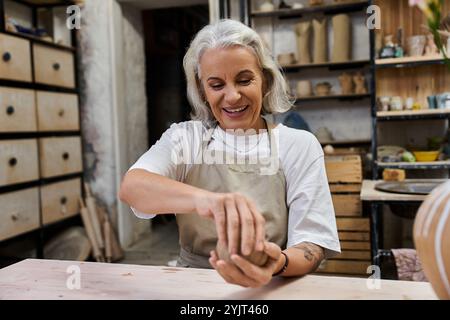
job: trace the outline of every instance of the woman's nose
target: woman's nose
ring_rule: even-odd
[[[228,104],[232,105],[238,102],[241,97],[241,95],[237,89],[233,86],[229,86],[225,92],[225,102]]]

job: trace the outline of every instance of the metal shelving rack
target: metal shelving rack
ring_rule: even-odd
[[[79,95],[79,81],[77,69],[78,62],[77,33],[76,29],[71,30],[71,46],[65,46],[43,40],[31,35],[7,31],[5,24],[5,19],[4,0],[0,0],[0,32],[7,35],[25,39],[30,41],[30,46],[35,43],[61,50],[69,51],[73,53],[75,70],[74,69],[75,83],[74,89],[57,86],[41,84],[34,82],[24,82],[4,79],[0,79],[0,86],[7,87],[49,91],[57,93],[70,93]],[[42,216],[40,213],[40,219],[39,228],[24,233],[2,241],[0,243],[5,244],[31,236],[36,238],[36,258],[44,258],[44,242],[46,232],[52,228],[60,228],[66,225],[82,224],[79,214],[65,219],[43,225]],[[41,187],[51,183],[63,181],[75,178],[80,178],[83,185],[84,179],[84,173],[80,172],[49,178],[40,178],[37,180],[0,187],[0,193],[11,192],[17,191],[26,188],[37,187]],[[38,139],[46,137],[68,137],[76,135],[81,136],[81,112],[78,112],[79,118],[80,130],[72,131],[42,132],[29,132],[0,133],[0,140],[19,139],[33,138]],[[29,7],[32,11],[32,27],[37,28],[37,10],[40,8],[49,8],[61,6],[75,5],[76,3],[71,0],[57,0],[49,1],[41,4],[31,0],[11,0]],[[35,79],[33,60],[33,50],[30,49],[32,79]],[[1,257],[14,260],[21,258],[15,257]],[[82,187],[81,193],[84,197],[84,191]],[[81,151],[83,155],[83,145]],[[41,207],[40,198],[39,205]]]
[[[448,121],[450,118],[450,110],[429,110],[407,111],[391,111],[383,112],[377,111],[377,98],[376,94],[377,90],[376,82],[377,78],[377,71],[382,69],[395,68],[399,70],[406,68],[413,68],[427,66],[444,65],[444,60],[439,57],[422,57],[416,58],[410,57],[386,59],[376,59],[375,46],[375,30],[370,30],[371,54],[371,72],[373,76],[371,86],[373,94],[372,97],[372,142],[371,146],[372,156],[372,180],[378,180],[380,170],[387,168],[411,170],[427,170],[450,169],[450,161],[443,161],[412,163],[398,162],[400,163],[386,163],[377,161],[378,155],[377,153],[378,141],[377,129],[380,122],[394,121],[399,122],[418,120],[424,121],[428,120],[443,119]],[[372,258],[374,264],[380,265],[380,258],[386,250],[383,247],[383,237],[379,236],[383,234],[383,217],[382,215],[383,205],[420,205],[421,201],[410,201],[406,204],[405,202],[392,200],[388,201],[376,200],[378,201],[369,201],[370,209]]]
[[[370,98],[370,106],[372,129],[372,136],[371,141],[363,141],[336,143],[342,146],[349,146],[356,143],[360,145],[367,144],[371,145],[372,160],[371,164],[373,181],[378,179],[380,169],[385,168],[424,169],[450,169],[450,161],[414,164],[406,163],[377,163],[377,149],[378,143],[377,128],[379,122],[392,121],[426,120],[437,119],[450,119],[450,111],[423,111],[399,113],[377,112],[377,95],[376,76],[377,70],[389,68],[411,68],[429,65],[444,65],[444,61],[439,58],[424,58],[384,59],[386,60],[376,59],[375,30],[371,29],[369,33],[370,56],[368,60],[333,64],[333,63],[302,65],[291,65],[283,68],[286,73],[299,71],[304,69],[325,68],[332,70],[343,70],[355,68],[362,68],[368,66],[370,77],[368,85],[369,93],[365,98]],[[250,12],[251,0],[240,0],[240,21],[248,25],[252,26],[252,18],[265,17],[274,17],[280,19],[290,19],[313,13],[335,14],[361,11],[376,3],[376,0],[363,1],[354,3],[338,4],[298,9],[291,9],[275,10],[271,12]],[[372,258],[375,264],[379,264],[379,256],[383,243],[381,236],[382,232],[382,218],[380,214],[383,202],[371,202],[370,210],[371,238],[371,248]],[[225,7],[229,0],[219,0]],[[222,18],[230,17],[225,13]],[[328,97],[333,100],[340,97]],[[319,99],[321,97],[313,97]]]
[[[373,1],[363,1],[348,3],[332,4],[310,7],[306,7],[299,9],[282,9],[269,12],[251,12],[251,0],[240,0],[240,5],[241,21],[252,27],[252,19],[262,17],[271,17],[280,19],[291,19],[300,18],[304,16],[319,13],[326,15],[333,15],[341,13],[351,13],[364,11],[371,5]],[[370,42],[371,45],[370,56],[368,60],[357,60],[342,62],[332,62],[316,64],[295,64],[287,66],[282,66],[283,70],[286,74],[296,72],[307,69],[328,69],[329,71],[359,69],[360,70],[369,66],[370,79],[374,79],[373,72],[375,63],[374,58],[374,50],[373,49],[375,41]],[[308,101],[334,100],[343,101],[351,101],[365,99],[370,99],[371,110],[376,100],[375,91],[373,86],[374,82],[371,80],[369,83],[369,93],[362,95],[342,95],[320,96],[315,96],[298,98],[295,103],[297,107],[302,103]],[[331,144],[343,146],[343,145],[350,146],[354,143],[350,141],[332,141]],[[364,140],[355,140],[358,145],[370,145],[370,141]],[[225,8],[229,0],[222,0]],[[226,15],[221,17],[227,17]]]
[[[438,161],[426,163],[419,162],[413,163],[405,163],[401,162],[397,163],[385,163],[377,161],[377,148],[378,144],[377,133],[378,123],[390,121],[431,120],[441,119],[449,121],[450,117],[450,110],[436,109],[427,109],[416,111],[393,111],[381,112],[377,111],[377,104],[375,100],[372,105],[372,152],[373,156],[372,165],[372,179],[376,181],[379,177],[379,171],[382,169],[389,168],[411,170],[425,170],[450,169],[450,161]],[[374,82],[376,81],[376,70],[383,68],[412,68],[430,65],[441,65],[445,67],[444,61],[440,59],[432,60],[421,60],[415,61],[411,60],[406,62],[392,63],[383,64],[377,59],[374,67]],[[374,83],[375,92],[376,92],[376,84]]]

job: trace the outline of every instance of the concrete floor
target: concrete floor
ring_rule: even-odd
[[[135,244],[125,250],[125,258],[118,263],[144,265],[158,265],[173,266],[179,254],[178,234],[178,230],[175,219],[172,220],[162,220],[157,223],[152,223],[152,228],[149,232],[144,234]]]

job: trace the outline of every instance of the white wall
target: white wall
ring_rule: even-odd
[[[147,111],[146,78],[146,66],[141,11],[128,5],[122,5],[123,20],[122,29],[123,41],[118,45],[123,47],[124,51],[123,59],[125,96],[123,109],[124,111],[124,124],[127,136],[124,151],[126,155],[126,161],[124,164],[126,169],[138,159],[148,148]],[[126,205],[123,211],[124,224],[132,227],[133,233],[129,241],[134,241],[139,238],[139,235],[148,230],[150,221],[137,220]],[[122,167],[122,175],[124,172]]]
[[[125,246],[132,244],[143,229],[148,229],[150,222],[136,219],[127,206],[118,202],[117,194],[121,178],[130,165],[136,160],[137,155],[142,154],[147,148],[147,133],[146,112],[145,81],[145,59],[139,11],[127,8],[123,14],[119,4],[113,0],[90,0],[85,2],[82,12],[82,26],[80,32],[80,44],[82,53],[80,61],[80,65],[82,123],[85,147],[86,176],[92,185],[93,191],[109,209],[110,213],[117,222],[121,243]]]

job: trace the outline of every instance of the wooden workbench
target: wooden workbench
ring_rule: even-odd
[[[437,299],[429,283],[381,280],[381,289],[367,289],[366,279],[360,278],[333,277],[309,275],[301,278],[275,278],[267,286],[256,289],[248,289],[225,283],[215,270],[194,269],[101,263],[27,259],[0,270],[0,299],[170,299],[185,300],[230,299],[234,300],[247,299],[295,300],[306,299],[346,299]],[[66,282],[73,274],[66,272],[69,266],[78,266],[80,271],[80,289],[68,289]]]
[[[424,200],[426,196],[424,195],[403,194],[386,192],[379,191],[375,189],[375,185],[379,183],[384,182],[383,180],[363,180],[363,182],[361,190],[360,197],[362,201],[387,201],[385,202],[392,201],[406,201],[404,202],[418,201],[420,202]]]

